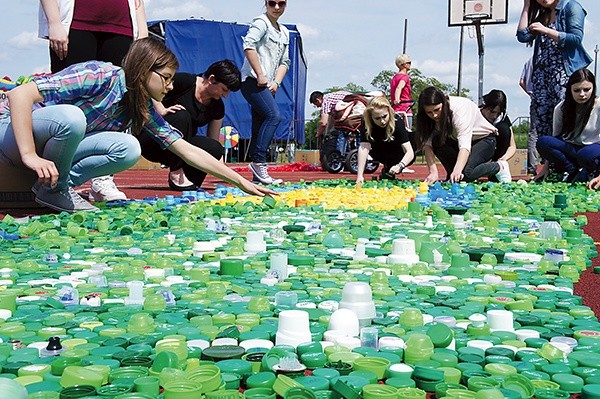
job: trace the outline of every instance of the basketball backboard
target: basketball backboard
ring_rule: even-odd
[[[457,26],[472,25],[475,20],[479,20],[481,24],[500,24],[507,23],[508,19],[508,0],[448,0],[448,27]]]

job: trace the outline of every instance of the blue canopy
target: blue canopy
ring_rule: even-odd
[[[230,59],[241,68],[244,58],[242,40],[250,25],[236,23],[201,20],[184,20],[170,21],[151,21],[150,26],[160,24],[166,44],[176,55],[180,63],[179,71],[197,74],[203,72],[211,63],[224,59]],[[283,140],[290,139],[302,144],[305,138],[304,123],[307,67],[303,52],[301,36],[295,25],[286,25],[290,32],[290,54],[291,66],[275,98],[284,117],[274,138]],[[230,94],[224,101],[226,110],[223,124],[235,127],[242,138],[251,138],[251,117],[250,106],[239,91]]]

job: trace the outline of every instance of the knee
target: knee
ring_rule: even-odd
[[[76,106],[63,104],[61,105],[54,106],[53,109],[56,113],[55,119],[62,127],[57,131],[57,135],[63,134],[67,135],[71,138],[80,141],[85,135],[87,127],[87,121],[85,115],[81,109]]]
[[[536,147],[538,151],[542,151],[548,148],[549,148],[553,138],[552,136],[542,136],[538,138],[536,145]]]
[[[208,137],[202,136],[195,136],[190,139],[190,143],[195,146],[202,149],[207,152],[216,159],[221,159],[224,155],[224,147],[217,141]]]
[[[269,109],[269,110],[266,114],[266,120],[271,123],[276,124],[278,125],[282,120],[283,119],[281,114],[278,108],[276,106],[275,108]]]
[[[139,141],[133,136],[123,133],[115,133],[124,135],[120,140],[116,141],[111,150],[111,155],[125,170],[131,167],[141,158],[141,147]]]

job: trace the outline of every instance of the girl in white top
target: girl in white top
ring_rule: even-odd
[[[500,170],[501,166],[496,162],[490,162],[495,150],[497,129],[483,117],[477,105],[469,99],[462,97],[447,96],[437,88],[430,86],[423,90],[418,99],[417,128],[415,137],[417,149],[423,148],[430,173],[424,181],[434,184],[439,178],[438,170],[435,161],[436,156],[447,171],[446,179],[454,183],[462,180],[470,182],[484,176],[496,175]]]
[[[595,174],[600,164],[600,101],[596,95],[596,81],[594,76],[588,69],[584,68],[576,71],[570,76],[566,88],[566,98],[555,107],[553,118],[553,135],[540,137],[537,143],[538,152],[547,161],[535,179],[542,180],[548,175],[551,163],[557,171],[564,172],[564,181],[572,182],[580,178],[585,180],[586,174]]]
[[[280,184],[282,179],[274,179],[269,175],[267,165],[267,150],[283,118],[274,97],[282,82],[290,66],[289,49],[290,34],[287,28],[278,22],[287,7],[287,0],[265,0],[266,13],[255,18],[243,40],[244,53],[246,58],[242,67],[242,81],[241,92],[252,108],[252,138],[250,146],[250,153],[252,160],[249,166],[254,176],[254,180],[264,184]]]

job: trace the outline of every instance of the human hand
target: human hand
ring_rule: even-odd
[[[453,183],[457,183],[461,181],[464,177],[464,173],[463,175],[462,172],[453,171],[450,176],[450,182]]]
[[[429,184],[432,184],[438,181],[439,177],[438,173],[437,172],[435,173],[431,173],[426,177],[424,181]]]
[[[267,87],[268,83],[268,82],[265,76],[263,75],[261,75],[257,77],[257,86],[262,87]]]
[[[50,48],[57,56],[61,60],[65,59],[67,55],[68,51],[68,34],[64,27],[60,23],[49,26],[49,44]]]
[[[167,106],[164,110],[164,114],[161,114],[161,116],[166,116],[164,115],[175,113],[179,111],[187,109],[182,105],[180,104],[175,104],[175,105],[168,107]]]
[[[244,178],[238,185],[241,190],[249,194],[258,196],[263,197],[266,195],[270,196],[277,195],[277,193],[269,188],[254,184]]]
[[[57,187],[56,186],[59,175],[59,173],[54,162],[40,157],[36,154],[30,154],[22,157],[22,161],[25,166],[32,170],[36,172],[38,176],[38,182],[42,187],[47,185],[51,188]]]
[[[357,175],[356,181],[356,185],[358,186],[363,184],[364,182],[364,175]]]
[[[397,164],[391,167],[390,166],[389,173],[391,174],[395,174],[393,175],[400,173],[402,170],[403,169],[400,164]]]
[[[600,175],[596,177],[589,181],[587,187],[590,189],[598,189],[600,186]]]
[[[530,32],[540,34],[546,34],[546,33],[548,29],[546,26],[539,22],[535,22],[530,25],[529,26],[528,28]]]
[[[267,87],[268,87],[269,91],[273,94],[275,94],[277,90],[280,87],[274,82],[270,82]]]

